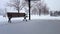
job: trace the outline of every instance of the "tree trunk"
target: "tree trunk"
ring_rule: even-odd
[[[41,9],[39,9],[39,17],[41,14]]]
[[[29,9],[29,20],[31,20],[30,11],[30,0],[28,1]]]
[[[19,14],[19,9],[18,12]]]
[[[19,6],[17,10],[18,12],[19,14]]]

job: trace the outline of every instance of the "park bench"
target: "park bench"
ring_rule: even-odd
[[[11,18],[18,17],[24,17],[23,22],[24,20],[27,21],[26,17],[27,17],[25,13],[9,13],[11,12],[7,13],[8,18],[9,20],[7,21],[11,23]]]

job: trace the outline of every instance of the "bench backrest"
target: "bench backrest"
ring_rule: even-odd
[[[7,13],[7,16],[10,17],[25,17],[27,15],[24,13]]]

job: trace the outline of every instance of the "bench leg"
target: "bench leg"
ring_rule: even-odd
[[[11,18],[9,18],[8,22],[11,23]]]
[[[26,17],[24,17],[23,21],[27,21]]]
[[[27,21],[27,19],[23,19],[23,21]]]

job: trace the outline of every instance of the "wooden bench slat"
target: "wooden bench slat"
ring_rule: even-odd
[[[24,17],[25,20],[26,18],[26,14],[24,13],[7,13],[7,15],[9,19],[10,22],[11,18],[16,17]]]

